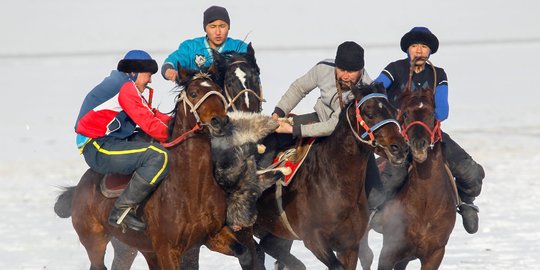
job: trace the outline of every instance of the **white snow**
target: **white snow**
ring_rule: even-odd
[[[538,182],[540,155],[540,112],[538,86],[540,39],[540,2],[532,0],[512,1],[495,0],[413,1],[282,1],[176,1],[106,0],[84,1],[62,0],[3,0],[0,12],[0,72],[1,76],[0,137],[0,269],[89,269],[89,262],[69,219],[59,219],[52,210],[60,186],[76,184],[87,166],[77,152],[73,127],[81,103],[87,92],[104,78],[129,49],[145,49],[161,64],[182,40],[202,35],[202,11],[213,4],[226,6],[231,16],[231,36],[253,42],[261,72],[265,98],[264,113],[269,114],[290,83],[322,59],[334,57],[337,45],[346,40],[358,41],[366,50],[366,68],[373,79],[389,62],[405,57],[399,48],[399,40],[405,32],[418,25],[428,26],[438,37],[441,43],[440,49],[430,60],[445,69],[449,77],[450,117],[442,127],[485,168],[486,174],[482,193],[476,202],[480,208],[480,231],[472,236],[465,232],[458,217],[441,269],[540,269],[540,186]],[[201,269],[240,269],[236,259],[202,249]],[[154,101],[163,112],[172,109],[173,95],[169,91],[173,85],[156,74],[151,85],[156,89]],[[293,252],[311,269],[326,269],[300,242],[295,242]],[[310,112],[317,96],[315,92],[298,106],[296,113]],[[377,256],[381,246],[381,236],[372,232],[370,243]],[[132,269],[148,269],[140,255]],[[267,256],[266,266],[270,269],[274,261]],[[419,262],[410,263],[410,269],[419,269]],[[105,260],[110,264],[112,253],[110,249]]]

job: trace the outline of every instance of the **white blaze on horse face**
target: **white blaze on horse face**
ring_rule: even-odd
[[[423,108],[424,104],[423,106],[423,102],[422,101],[419,105],[419,108]]]
[[[240,81],[244,89],[246,89],[245,80],[246,82],[246,73],[243,71],[238,67],[237,67],[235,71],[235,74],[236,76]],[[247,92],[244,93],[245,101],[247,108],[249,108],[249,96]]]
[[[206,81],[202,81],[200,84],[201,86],[206,87],[213,87]]]
[[[379,101],[378,105],[381,110],[383,108],[383,104],[380,102]]]

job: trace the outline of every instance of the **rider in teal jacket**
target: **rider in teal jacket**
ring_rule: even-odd
[[[217,6],[211,6],[204,12],[203,21],[203,27],[206,35],[202,37],[186,40],[180,44],[178,49],[169,55],[164,62],[161,72],[164,78],[168,80],[175,80],[178,70],[178,62],[184,69],[195,70],[203,70],[209,67],[213,61],[213,57],[212,50],[222,53],[223,52],[233,51],[241,53],[247,52],[248,45],[241,40],[229,38],[228,33],[230,29],[230,21],[228,13],[225,8]]]

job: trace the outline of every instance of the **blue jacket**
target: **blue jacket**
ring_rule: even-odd
[[[432,88],[435,83],[435,113],[436,119],[442,121],[448,118],[449,111],[448,96],[448,84],[446,72],[442,68],[436,67],[435,68],[437,75],[436,81],[437,82],[433,82],[434,76],[432,67],[426,63],[425,69],[419,73],[413,73],[411,89],[413,91],[427,87]],[[387,90],[389,100],[394,107],[400,108],[399,99],[403,89],[407,88],[410,65],[410,59],[407,58],[390,63],[375,80],[375,82],[381,82]]]
[[[172,53],[166,58],[162,67],[162,75],[164,75],[166,70],[170,68],[178,69],[178,62],[184,69],[195,70],[200,70],[209,67],[213,61],[212,50],[205,36],[204,36],[182,42],[177,50]],[[227,38],[219,48],[215,49],[220,53],[228,51],[234,51],[242,53],[247,52],[247,44],[240,40],[229,38]]]

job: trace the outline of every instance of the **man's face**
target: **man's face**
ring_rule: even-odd
[[[229,26],[225,21],[221,20],[216,20],[206,25],[205,29],[211,48],[215,49],[216,48],[220,46],[225,41],[228,36]]]
[[[430,53],[430,48],[426,45],[417,43],[409,46],[408,51],[408,53],[411,59],[419,58],[420,59],[415,62],[417,66],[421,66],[425,64],[425,62],[428,58]]]
[[[142,93],[143,93],[146,88],[147,84],[152,82],[151,76],[153,75],[149,72],[140,72],[139,74],[138,72],[137,80],[136,78],[135,84],[138,90]]]
[[[353,85],[357,84],[362,74],[362,70],[354,71],[349,71],[341,69],[336,67],[336,78],[342,90],[350,90]]]

